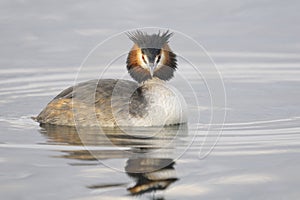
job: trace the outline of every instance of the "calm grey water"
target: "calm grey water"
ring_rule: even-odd
[[[177,3],[166,13],[162,7],[171,5],[153,3],[121,2],[112,5],[93,2],[52,2],[2,1],[1,6],[1,27],[0,109],[0,199],[267,199],[299,199],[300,176],[299,172],[300,164],[300,66],[299,27],[294,25],[299,17],[297,10],[300,4],[296,2],[284,3],[280,1],[229,1],[225,3],[214,3],[209,1]],[[208,90],[204,81],[215,82],[220,81],[214,77],[198,77],[181,57],[177,77],[169,83],[180,90],[189,104],[189,122],[187,126],[158,129],[146,129],[128,130],[133,134],[139,134],[142,138],[125,135],[119,130],[105,130],[101,132],[91,129],[81,130],[79,136],[74,129],[63,127],[41,127],[29,118],[36,115],[61,90],[73,84],[76,79],[80,64],[94,46],[111,35],[132,28],[142,26],[157,26],[174,28],[191,36],[204,45],[215,62],[224,82],[227,106],[213,107],[217,114],[227,113],[223,128],[219,121],[211,122],[211,103]],[[201,70],[201,66],[208,65],[203,60],[203,51],[188,50],[188,46],[181,45],[179,36],[175,36],[170,43],[178,54],[182,54]],[[84,70],[80,70],[79,81],[97,78],[100,66],[96,63],[97,53]],[[122,55],[104,76],[109,77],[129,78],[123,65],[126,55]],[[124,41],[122,49],[130,48],[131,43]],[[186,88],[186,81],[193,86],[194,92]],[[112,6],[117,12],[114,16],[108,11]],[[161,14],[151,15],[157,8]],[[144,193],[136,195],[142,188],[146,189]],[[195,95],[199,99],[198,105],[194,99]],[[178,21],[171,20],[179,16]],[[188,13],[183,12],[183,8],[187,9]]]

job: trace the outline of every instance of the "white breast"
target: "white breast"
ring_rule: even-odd
[[[158,79],[152,79],[144,83],[143,87],[145,92],[144,94],[147,101],[148,102],[147,111],[148,114],[143,118],[136,121],[136,123],[139,123],[139,126],[159,126],[176,124],[183,123],[187,122],[187,118],[186,114],[187,106],[185,101],[183,97],[179,91],[175,88],[170,85],[166,84],[166,82]]]

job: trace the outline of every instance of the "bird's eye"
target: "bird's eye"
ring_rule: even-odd
[[[158,64],[161,58],[160,54],[157,58],[157,62]]]

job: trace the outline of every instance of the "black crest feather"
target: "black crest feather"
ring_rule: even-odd
[[[132,32],[125,33],[129,38],[131,40],[141,48],[150,48],[161,49],[163,46],[164,45],[169,42],[170,37],[172,37],[173,33],[168,30],[162,33],[159,30],[158,34],[150,34],[152,35],[143,32],[139,30]]]

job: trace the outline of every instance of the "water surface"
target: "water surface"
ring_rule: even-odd
[[[201,157],[200,150],[208,152],[216,140],[215,135],[208,135],[208,142],[204,143],[207,128],[205,113],[209,113],[204,102],[198,110],[201,114],[200,121],[191,123],[184,127],[176,127],[160,130],[160,133],[148,138],[137,138],[126,135],[117,130],[106,130],[101,134],[92,130],[86,130],[79,137],[75,129],[63,127],[39,127],[30,117],[36,115],[49,100],[63,88],[73,83],[74,75],[73,68],[51,68],[46,74],[40,68],[14,69],[1,69],[1,114],[0,118],[1,132],[0,182],[1,186],[0,193],[6,199],[51,199],[55,198],[64,199],[152,199],[197,199],[201,198],[212,199],[230,198],[235,199],[246,199],[254,193],[257,199],[295,199],[298,195],[300,158],[300,136],[299,94],[296,90],[299,86],[298,77],[300,72],[296,66],[285,64],[291,68],[282,70],[283,64],[264,62],[264,67],[259,63],[244,64],[236,63],[231,65],[224,63],[220,68],[224,78],[227,95],[227,116],[221,137],[212,152],[206,158]],[[141,129],[134,133],[148,134],[151,130]],[[212,130],[216,131],[221,128],[220,124],[212,124]],[[201,80],[191,80],[199,83],[199,91],[204,90]],[[190,105],[192,119],[196,105]],[[174,80],[174,85],[181,85]],[[264,75],[264,80],[260,79]]]
[[[299,172],[300,164],[300,78],[299,7],[299,1],[206,1],[187,1],[161,2],[117,1],[104,3],[99,1],[9,1],[1,1],[0,82],[0,199],[167,199],[263,199],[282,200],[299,199],[300,176]],[[146,26],[167,27],[178,30],[192,37],[205,47],[215,62],[224,82],[226,97],[226,106],[213,106],[205,80],[210,82],[219,81],[215,76],[201,77],[186,64],[185,58],[192,61],[204,74],[208,58],[204,52],[196,51],[180,39],[180,34],[175,34],[169,45],[180,55],[178,71],[175,78],[170,83],[180,90],[189,104],[189,123],[185,126],[157,129],[143,129],[131,130],[134,137],[119,130],[104,130],[100,132],[92,129],[81,130],[80,137],[73,128],[59,127],[41,127],[29,118],[37,115],[47,103],[63,89],[77,82],[100,77],[99,71],[104,65],[99,65],[102,57],[114,55],[116,49],[124,53],[115,61],[105,76],[107,78],[129,78],[124,65],[127,52],[132,44],[125,36],[117,41],[111,50],[99,51],[77,78],[77,73],[82,62],[93,47],[110,36],[125,30]],[[226,111],[226,120],[211,121],[213,111],[220,116]],[[192,84],[194,91],[187,88],[187,82]]]

